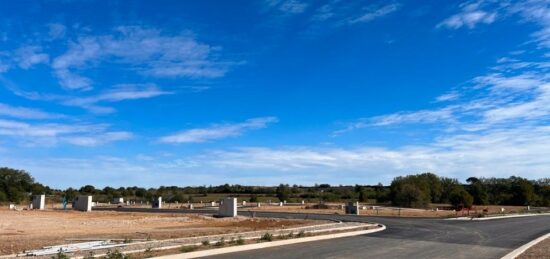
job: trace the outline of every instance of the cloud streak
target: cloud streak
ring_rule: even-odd
[[[52,123],[29,123],[18,121],[0,119],[0,135],[10,137],[21,142],[25,145],[53,146],[60,143],[64,143],[81,146],[94,146],[110,142],[130,139],[133,135],[129,132],[117,131],[107,131],[109,125],[105,124],[74,124]]]
[[[359,4],[345,1],[332,1],[317,8],[311,18],[312,23],[326,22],[337,26],[352,25],[371,22],[372,21],[386,16],[397,11],[401,8],[401,5],[397,3],[391,3],[383,5],[381,4],[371,4],[367,6],[363,6]]]
[[[50,113],[39,110],[30,108],[16,106],[12,106],[7,104],[0,103],[0,116],[5,116],[14,118],[27,119],[50,119],[61,118],[66,117],[62,114]]]
[[[196,128],[187,130],[174,134],[162,137],[159,141],[162,143],[173,143],[177,144],[188,143],[199,143],[222,139],[242,135],[245,131],[260,129],[267,127],[268,124],[277,122],[279,120],[274,117],[262,117],[256,118],[249,119],[241,123],[231,124],[216,124],[207,128]]]
[[[98,103],[109,103],[130,100],[146,99],[160,96],[173,94],[173,92],[165,91],[153,84],[122,84],[120,85],[116,85],[111,89],[104,91],[99,94],[85,97],[66,98],[62,103],[64,105],[80,107],[91,111],[95,113],[110,113],[114,112],[114,108],[99,105]]]

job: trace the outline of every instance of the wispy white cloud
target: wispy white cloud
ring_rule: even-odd
[[[453,111],[452,107],[441,108],[443,109],[429,110],[423,110],[411,112],[401,112],[388,115],[373,117],[372,120],[372,125],[377,126],[383,126],[399,124],[404,123],[432,123],[436,122],[449,121],[454,119],[453,115]]]
[[[458,29],[462,27],[466,27],[470,29],[474,28],[477,24],[490,24],[494,22],[497,18],[497,11],[486,11],[482,9],[485,1],[478,1],[474,2],[467,2],[461,5],[461,11],[447,18],[437,25],[438,28],[445,27],[451,29]]]
[[[70,144],[81,146],[96,146],[105,144],[111,142],[131,139],[134,135],[132,133],[123,131],[117,132],[111,132],[101,133],[96,135],[90,136],[73,136],[65,137],[61,138],[61,140]]]
[[[87,78],[74,73],[70,70],[75,69],[84,68],[90,62],[97,62],[101,54],[101,47],[95,38],[82,38],[75,42],[71,42],[69,45],[69,50],[62,55],[53,60],[52,68],[53,68],[61,86],[70,89],[79,89],[88,90],[92,88],[91,84],[91,80]]]
[[[308,7],[308,3],[304,1],[298,0],[266,0],[265,2],[268,8],[273,9],[275,9],[281,12],[288,14],[296,14],[303,13],[306,9]]]
[[[381,4],[377,3],[366,6],[357,2],[353,2],[337,0],[333,0],[316,8],[311,18],[311,20],[314,24],[324,22],[329,23],[336,27],[340,26],[357,24],[370,22],[376,19],[381,18],[397,11],[401,8],[401,4],[394,2]]]
[[[531,35],[536,39],[540,46],[547,48],[550,48],[550,1],[546,0],[527,0],[525,1],[520,1],[510,6],[507,11],[512,14],[517,14],[521,16],[525,22],[533,22],[539,25],[540,29]]]
[[[494,128],[499,124],[504,127],[514,127],[523,125],[527,123],[544,124],[546,119],[550,119],[550,79],[543,73],[536,73],[532,72],[517,75],[493,74],[477,77],[472,80],[469,88],[465,88],[461,94],[470,97],[463,100],[447,100],[446,105],[433,109],[400,112],[368,118],[362,118],[350,123],[343,129],[335,131],[333,135],[338,135],[352,130],[369,127],[392,126],[390,125],[401,126],[408,124],[423,124],[442,125],[449,130],[459,130],[476,131]]]
[[[16,106],[11,106],[7,104],[0,103],[0,116],[5,116],[14,118],[29,119],[46,119],[61,118],[66,116],[54,113],[50,113],[46,112],[36,109],[29,108]]]
[[[107,131],[109,125],[105,124],[74,124],[52,123],[30,123],[18,121],[0,119],[0,135],[7,136],[20,141],[26,145],[55,145],[59,143],[65,143],[82,146],[92,146],[120,140],[125,140],[131,138],[132,134],[128,132],[118,131]]]
[[[241,123],[229,124],[230,123],[222,124],[216,124],[206,128],[196,128],[187,130],[160,138],[160,142],[167,143],[198,143],[221,139],[225,138],[238,136],[242,134],[246,131],[264,128],[269,124],[277,122],[279,120],[274,117],[261,117],[249,119]]]
[[[16,67],[27,70],[38,64],[47,64],[49,61],[49,55],[43,52],[43,49],[39,46],[30,45],[24,46],[12,51],[0,51],[0,73],[6,72]]]
[[[460,96],[460,94],[459,93],[455,91],[451,91],[451,92],[446,93],[437,97],[436,98],[436,102],[440,102],[453,101],[459,98]]]
[[[222,48],[198,42],[192,34],[186,33],[175,35],[165,35],[159,30],[134,26],[122,26],[116,28],[111,35],[87,36],[80,37],[69,45],[69,49],[62,55],[54,59],[53,68],[62,86],[71,89],[80,89],[87,90],[92,88],[92,81],[88,78],[77,73],[87,67],[106,61],[124,64],[131,69],[140,73],[156,77],[214,78],[223,76],[232,64],[237,63],[218,61],[217,54]]]
[[[96,113],[109,113],[114,112],[114,109],[110,107],[100,105],[99,103],[103,103],[116,102],[128,100],[145,99],[165,95],[173,94],[173,92],[165,91],[153,84],[123,84],[119,85],[116,85],[111,89],[104,91],[97,95],[83,97],[63,98],[65,99],[62,104],[70,106],[75,106],[84,108]]]
[[[377,8],[370,6],[372,7],[367,8],[367,11],[359,16],[348,21],[351,24],[369,22],[373,20],[378,18],[383,17],[398,10],[400,6],[399,4],[393,3],[392,4],[388,4]]]
[[[35,46],[26,46],[19,49],[15,51],[14,61],[23,69],[28,69],[37,64],[44,63],[49,63],[49,55],[42,52],[41,47]]]
[[[373,178],[389,183],[393,177],[405,174],[431,171],[442,175],[461,178],[469,176],[489,177],[493,176],[504,177],[518,174],[536,178],[546,177],[550,162],[543,154],[550,152],[550,127],[527,126],[508,130],[492,130],[479,134],[468,133],[439,138],[430,143],[393,148],[372,146],[363,146],[348,148],[325,148],[310,146],[264,147],[245,147],[211,151],[198,155],[181,158],[161,164],[157,166],[171,170],[187,171],[192,170],[201,170],[210,174],[228,174],[239,172],[238,178],[249,172],[258,178],[273,175],[284,176],[285,182],[314,183],[325,177],[334,183],[356,183],[360,181],[372,182]],[[343,172],[347,174],[345,178],[337,178]],[[281,180],[273,180],[270,184],[278,184]]]
[[[31,170],[35,176],[51,180],[53,175],[60,177],[79,172],[79,183],[72,181],[63,184],[69,185],[94,183],[111,185],[120,181],[121,186],[131,184],[150,186],[169,182],[186,177],[188,184],[193,185],[233,183],[274,185],[282,182],[301,184],[328,182],[332,184],[352,184],[361,183],[372,184],[379,181],[389,184],[394,177],[399,175],[429,171],[441,175],[463,179],[470,176],[487,177],[505,177],[513,175],[521,175],[531,178],[547,178],[550,162],[544,154],[550,153],[550,127],[526,126],[507,130],[496,129],[479,134],[468,133],[439,138],[430,143],[393,148],[373,146],[326,148],[314,146],[258,147],[242,147],[209,151],[194,155],[171,157],[154,156],[136,157],[135,161],[122,158],[94,157],[84,159],[64,158],[34,159],[9,159],[9,155],[0,157],[0,161],[7,165],[17,164]],[[119,179],[103,180],[110,175],[116,175]],[[162,174],[150,173],[162,171]],[[339,177],[344,173],[346,177]]]
[[[48,35],[52,41],[53,40],[60,39],[64,37],[66,33],[66,26],[60,23],[50,23],[48,24],[47,25],[48,31]]]
[[[115,108],[104,105],[107,103],[112,103],[129,100],[147,99],[165,95],[175,94],[175,91],[168,91],[164,90],[152,83],[140,84],[119,84],[95,94],[90,94],[90,92],[86,92],[87,95],[82,96],[83,92],[78,95],[46,94],[34,91],[26,91],[21,89],[14,83],[4,77],[0,76],[0,82],[10,91],[14,94],[29,100],[55,102],[62,105],[78,107],[82,108],[97,114],[106,114],[116,112]],[[209,88],[206,86],[191,86],[187,87],[192,91],[202,91]]]
[[[538,42],[539,46],[546,48],[550,48],[550,1],[546,0],[505,1],[478,0],[476,1],[467,1],[460,5],[460,12],[449,17],[444,20],[435,27],[443,27],[451,29],[456,29],[464,27],[471,29],[480,24],[490,24],[498,20],[520,16],[519,22],[526,22],[538,24],[539,29],[531,34],[537,43]]]

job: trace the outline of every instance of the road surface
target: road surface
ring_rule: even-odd
[[[421,218],[370,217],[347,215],[311,214],[272,212],[255,212],[239,211],[239,215],[261,217],[324,219],[348,221],[374,222],[386,225],[387,230],[367,235],[327,240],[255,250],[225,254],[209,258],[353,258],[405,258],[409,259],[424,258],[500,258],[516,248],[542,235],[550,232],[550,215],[489,220],[485,221],[467,221]],[[165,212],[189,212],[200,213],[208,210],[171,210]],[[126,211],[144,211],[151,212],[151,209],[130,209]]]

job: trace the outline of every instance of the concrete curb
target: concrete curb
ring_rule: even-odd
[[[377,232],[382,231],[386,229],[386,225],[380,225],[381,227],[374,229],[357,231],[333,234],[323,235],[310,237],[298,238],[293,239],[276,241],[253,244],[215,249],[185,253],[180,254],[155,257],[153,258],[160,259],[181,259],[194,258],[217,255],[236,252],[246,251],[279,246],[303,243],[331,239],[354,236],[368,234]]]
[[[469,217],[465,217],[449,218],[445,220],[453,220],[478,221],[490,220],[501,219],[511,218],[524,217],[537,216],[541,216],[550,215],[550,213],[540,213],[536,214],[516,214],[503,216],[485,217],[481,218]]]
[[[533,240],[526,244],[514,250],[501,258],[502,259],[514,259],[520,255],[533,246],[539,243],[547,238],[550,238],[550,233],[548,233],[534,240]]]

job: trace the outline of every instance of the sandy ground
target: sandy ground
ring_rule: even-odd
[[[534,246],[529,249],[516,258],[518,259],[550,259],[550,238],[548,238]]]
[[[319,221],[288,220],[274,219],[253,219],[241,217],[233,218],[214,218],[206,216],[191,214],[169,214],[110,212],[103,211],[87,212],[50,210],[40,211],[11,211],[4,209],[0,209],[0,254],[10,254],[32,249],[40,248],[44,246],[68,243],[66,239],[106,238],[117,239],[162,239],[248,231],[266,229],[290,227],[301,225],[319,224]]]

